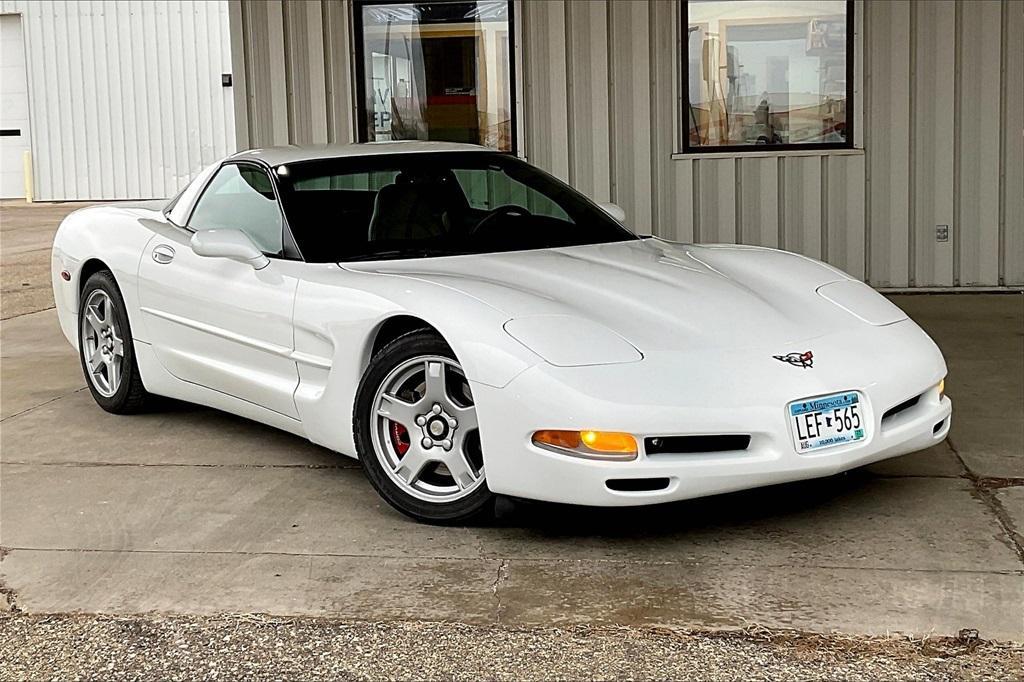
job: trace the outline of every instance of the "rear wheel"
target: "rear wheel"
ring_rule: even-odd
[[[130,414],[142,411],[151,397],[144,388],[135,358],[132,336],[123,299],[112,274],[106,270],[91,275],[84,285],[79,307],[79,347],[81,363],[89,389],[95,401],[106,411],[117,414]]]
[[[448,345],[435,334],[425,331],[415,331],[398,338],[375,355],[363,379],[357,396],[354,429],[361,463],[370,481],[385,500],[398,510],[418,520],[434,523],[460,523],[488,514],[493,508],[493,496],[486,484],[476,411],[468,381]]]

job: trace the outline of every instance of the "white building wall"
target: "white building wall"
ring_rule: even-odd
[[[676,0],[518,0],[521,65],[518,96],[524,104],[523,151],[527,158],[599,200],[613,200],[624,207],[635,230],[684,241],[749,243],[783,248],[826,260],[878,287],[966,287],[1024,285],[1024,0],[857,0],[856,13],[855,151],[680,155],[679,149],[679,18]],[[331,0],[231,0],[236,49],[236,73],[245,71],[246,89],[237,93],[247,123],[239,125],[239,146],[295,142],[352,141],[354,133],[348,1]],[[936,242],[936,225],[950,225],[950,240]]]
[[[21,13],[25,35],[34,183],[37,200],[136,199],[172,197],[200,168],[235,150],[233,93],[221,85],[221,73],[232,73],[227,1],[147,0],[115,1],[0,0],[0,13]]]

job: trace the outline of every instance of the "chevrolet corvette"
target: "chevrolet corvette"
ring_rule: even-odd
[[[952,407],[944,392],[945,362],[933,341],[897,307],[866,285],[829,265],[798,254],[747,245],[676,243],[630,232],[620,207],[593,202],[564,183],[516,157],[469,145],[417,141],[339,146],[266,148],[240,152],[203,170],[171,201],[108,204],[78,210],[64,220],[53,241],[52,278],[58,315],[65,338],[78,349],[88,388],[100,408],[119,415],[153,408],[154,395],[199,403],[277,427],[359,460],[372,486],[396,509],[423,522],[460,523],[489,512],[497,495],[583,505],[610,506],[654,504],[833,474],[931,446],[946,438]]]

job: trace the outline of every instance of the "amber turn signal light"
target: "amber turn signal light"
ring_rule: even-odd
[[[621,432],[552,430],[542,430],[534,433],[532,438],[533,444],[574,456],[595,459],[620,460],[631,460],[636,458],[638,450],[636,440],[631,434]]]

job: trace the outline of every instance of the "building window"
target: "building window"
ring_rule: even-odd
[[[359,137],[360,141],[407,140],[435,140],[481,144],[504,152],[517,149],[513,91],[514,73],[511,44],[513,21],[513,0],[472,0],[409,2],[358,0],[353,8],[357,70]]]
[[[683,152],[759,150],[769,148],[852,148],[853,37],[847,28],[853,26],[853,0],[809,0],[780,2],[764,0],[683,0],[681,14],[685,45],[682,73],[683,116],[682,133]]]

